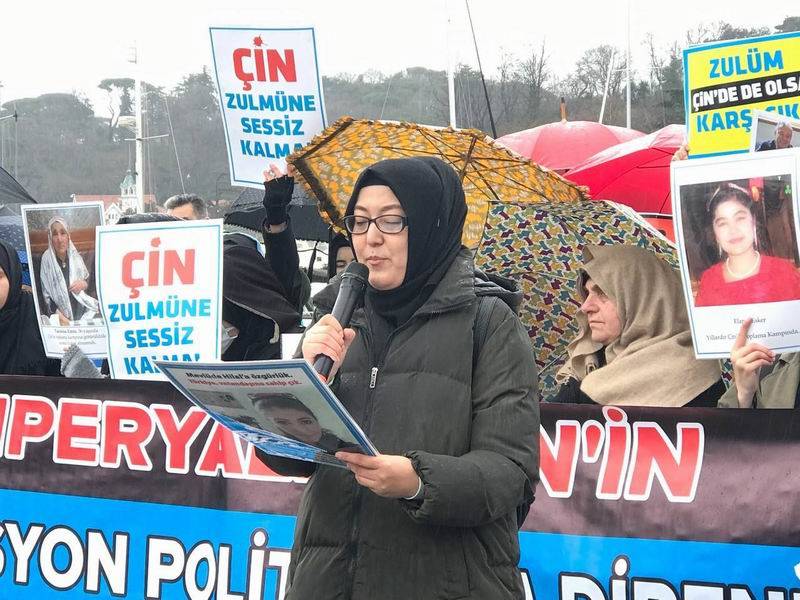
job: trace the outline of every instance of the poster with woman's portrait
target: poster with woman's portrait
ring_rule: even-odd
[[[341,449],[375,456],[378,452],[354,420],[319,377],[306,360],[295,360],[211,363],[185,362],[157,362],[158,367],[180,392],[215,420],[246,441],[268,454],[345,467],[344,463],[335,458],[335,453]]]
[[[31,280],[40,330],[46,353],[50,357],[59,358],[70,345],[77,344],[90,358],[104,358],[107,353],[106,331],[96,294],[95,253],[95,228],[103,224],[103,205],[99,203],[22,205],[27,250],[30,262]]]
[[[676,240],[680,251],[682,276],[696,354],[702,358],[727,358],[741,325],[747,318],[753,318],[748,337],[781,353],[800,349],[800,256],[798,250],[798,154],[789,152],[773,153],[758,153],[674,162],[672,166],[672,193]]]

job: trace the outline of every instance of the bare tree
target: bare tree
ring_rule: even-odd
[[[133,79],[127,78],[105,78],[98,84],[98,88],[102,89],[108,93],[108,108],[110,113],[108,134],[109,140],[113,139],[114,131],[118,124],[119,117],[124,116],[129,116],[133,114],[133,105],[131,96],[135,83]]]
[[[659,97],[659,104],[661,108],[661,127],[665,126],[667,122],[666,108],[664,94],[664,72],[667,60],[658,53],[655,47],[654,37],[652,33],[648,33],[645,40],[648,50],[650,65],[650,78],[651,90],[655,91],[656,86]]]
[[[497,109],[496,122],[498,129],[502,129],[501,124],[511,120],[517,111],[517,107],[520,99],[516,77],[516,72],[518,69],[517,62],[512,54],[506,51],[503,51],[499,68],[499,73],[500,77],[497,86],[498,105]]]
[[[577,62],[575,70],[569,78],[570,95],[578,97],[602,97],[604,90],[609,66],[614,55],[621,56],[621,53],[610,45],[602,45],[587,50]],[[608,91],[610,97],[619,95],[622,82],[622,72],[616,68],[611,76]],[[614,64],[621,65],[622,61],[618,59]]]
[[[518,72],[518,77],[525,86],[527,93],[527,114],[531,123],[536,122],[539,115],[542,99],[545,91],[545,87],[551,76],[548,66],[549,57],[546,52],[545,40],[543,38],[541,46],[538,52],[533,48],[526,59],[521,61]]]

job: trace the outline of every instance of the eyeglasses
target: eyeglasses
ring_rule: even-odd
[[[348,215],[341,220],[348,232],[354,235],[364,234],[368,231],[370,224],[374,223],[379,231],[386,234],[398,234],[408,226],[408,218],[403,216],[387,214],[371,219],[364,216],[356,215]]]

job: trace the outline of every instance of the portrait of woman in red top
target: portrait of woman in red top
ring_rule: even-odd
[[[800,273],[792,260],[767,255],[759,249],[758,230],[753,199],[747,190],[733,183],[724,183],[718,187],[707,202],[706,211],[717,247],[720,260],[705,270],[700,277],[695,307],[776,302],[800,299]]]

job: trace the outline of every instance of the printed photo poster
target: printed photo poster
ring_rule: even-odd
[[[33,292],[41,335],[47,357],[60,358],[68,347],[76,343],[89,358],[105,358],[107,351],[106,331],[97,296],[98,279],[95,268],[95,229],[103,224],[103,207],[101,203],[86,202],[78,205],[65,203],[57,204],[21,205]]]
[[[321,382],[309,363],[302,359],[276,361],[227,362],[215,364],[196,364],[159,362],[158,366],[178,390],[212,417],[249,443],[269,454],[290,458],[345,467],[334,455],[339,450],[376,455],[377,451],[357,424],[325,384]]]
[[[111,377],[119,379],[165,380],[154,361],[161,360],[196,362],[219,360],[222,290],[222,220],[201,220],[197,221],[151,223],[106,226],[97,229],[97,271],[104,274],[98,285],[98,297],[108,326],[108,354]]]
[[[270,164],[276,164],[285,170],[287,156],[302,147],[326,126],[322,86],[317,60],[314,28],[274,29],[211,27],[210,31],[213,59],[229,158],[232,185],[261,188],[263,184],[263,171]]]
[[[681,270],[696,354],[699,358],[727,358],[742,324],[747,318],[754,318],[747,338],[781,352],[800,350],[800,270],[800,255],[798,251],[798,211],[797,194],[798,154],[791,149],[677,162],[672,163],[672,194],[676,236],[681,258]]]
[[[795,148],[800,144],[800,119],[789,119],[775,112],[759,111],[753,111],[754,121],[751,129],[750,152],[759,152]]]
[[[800,31],[762,37],[711,43],[688,48],[683,51],[684,79],[684,97],[691,159],[695,158],[749,151],[752,127],[755,123],[753,111],[757,109],[776,113],[779,117],[800,119]]]

